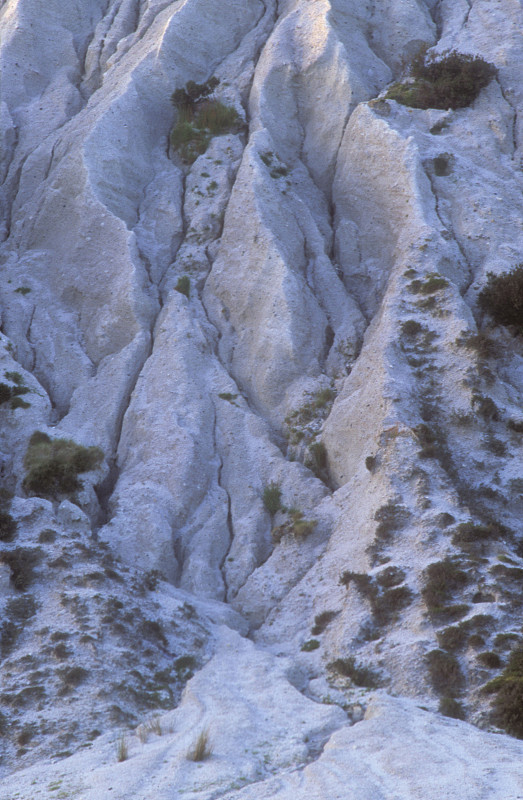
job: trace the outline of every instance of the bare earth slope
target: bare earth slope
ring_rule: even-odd
[[[523,744],[500,731],[485,684],[499,676],[522,643],[523,545],[522,506],[523,339],[479,310],[478,296],[490,273],[504,273],[523,261],[523,12],[519,0],[82,0],[3,0],[0,5],[0,767],[0,800],[49,798],[165,800],[172,797],[331,800],[478,798],[513,800],[523,797]],[[470,106],[456,110],[407,108],[384,95],[423,44],[435,55],[454,49],[494,63],[497,73]],[[174,90],[213,79],[217,82],[206,108],[229,105],[237,115],[192,155],[169,134],[183,112],[170,101]],[[47,461],[52,483],[26,478],[34,459],[54,449],[74,455],[65,470]],[[209,736],[208,758],[196,762],[187,757],[200,734]],[[523,708],[516,701],[514,714],[523,733]]]

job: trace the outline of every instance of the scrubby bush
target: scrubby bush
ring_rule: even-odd
[[[103,458],[103,453],[99,447],[84,447],[68,439],[57,439],[53,440],[46,434],[37,430],[30,439],[24,462],[26,476],[23,482],[24,491],[40,495],[55,497],[62,494],[69,494],[81,489],[81,483],[78,479],[78,474],[90,471],[97,467]]]
[[[413,594],[411,590],[406,586],[398,586],[387,590],[371,599],[371,607],[376,625],[386,625],[395,620],[398,616],[399,612],[412,602]]]
[[[498,654],[494,652],[490,651],[485,651],[478,654],[477,657],[478,661],[484,666],[490,669],[498,669],[502,667],[502,662]]]
[[[337,659],[327,665],[328,669],[332,670],[341,676],[350,678],[353,683],[357,686],[369,688],[376,688],[380,686],[382,682],[379,674],[368,667],[356,665],[355,659],[351,657]]]
[[[437,633],[437,638],[440,648],[450,651],[461,650],[465,645],[468,638],[468,633],[466,627],[460,625],[458,626],[451,626]]]
[[[35,549],[18,547],[8,552],[0,553],[0,563],[3,563],[10,567],[11,573],[10,580],[16,590],[24,591],[29,587],[33,580],[34,576],[34,568],[41,558],[41,553],[39,549]]]
[[[462,704],[453,697],[445,696],[441,698],[439,705],[439,712],[443,715],[452,718],[464,720],[466,716]]]
[[[23,400],[21,396],[30,392],[30,389],[24,385],[24,381],[20,373],[8,370],[5,374],[5,378],[15,384],[11,386],[5,383],[0,383],[0,405],[4,404],[9,402],[11,409],[22,408],[27,408],[31,404]]]
[[[386,540],[390,538],[392,534],[404,528],[410,517],[410,513],[406,507],[390,501],[386,505],[382,506],[375,512],[374,519],[379,523],[376,529],[376,538],[380,540]]]
[[[379,585],[385,588],[389,588],[401,584],[405,578],[405,573],[401,568],[394,566],[389,566],[376,575],[376,579]]]
[[[186,107],[191,108],[197,102],[209,96],[219,84],[218,78],[212,76],[206,83],[200,84],[193,81],[188,81],[185,87],[177,89],[171,96],[171,100],[175,107],[180,108]]]
[[[519,264],[514,270],[497,275],[488,272],[486,286],[480,293],[478,299],[479,306],[491,316],[498,325],[514,325],[519,332],[523,332],[523,264]]]
[[[184,162],[189,164],[194,162],[198,156],[206,151],[212,136],[227,133],[234,130],[239,126],[240,121],[236,110],[215,99],[208,99],[213,90],[218,86],[217,78],[211,78],[206,84],[198,84],[190,80],[183,89],[179,89],[174,92],[171,99],[177,110],[177,119],[170,133],[170,142],[172,149],[177,151]]]
[[[493,702],[492,722],[504,729],[510,734],[518,738],[523,738],[523,646],[520,646],[511,653],[508,663],[502,674],[484,687],[486,692],[495,692],[496,696]]]
[[[15,536],[17,529],[17,523],[9,513],[4,511],[0,511],[0,541],[5,542],[11,542]]]
[[[423,330],[423,326],[417,321],[412,319],[409,319],[402,323],[401,327],[401,331],[403,335],[409,338],[412,338],[418,335]]]
[[[326,628],[339,612],[333,611],[325,611],[315,616],[314,625],[311,630],[311,634],[315,636],[323,633]]]
[[[462,545],[468,545],[493,540],[506,539],[510,538],[510,532],[503,524],[491,522],[484,524],[477,524],[470,521],[459,525],[453,535],[451,542],[457,546]]]
[[[387,97],[410,107],[422,108],[455,109],[465,107],[471,104],[497,73],[495,66],[478,57],[451,51],[438,56],[428,56],[424,47],[412,61],[410,71],[413,81],[409,83],[396,84],[390,88]]]
[[[464,684],[465,680],[458,661],[453,655],[441,650],[433,650],[427,654],[426,658],[431,682],[435,690],[439,693],[443,693],[448,696],[453,696],[460,691]]]
[[[316,476],[325,483],[328,483],[327,450],[323,442],[315,442],[310,445],[308,452],[308,455],[305,461],[305,466],[309,468]]]
[[[421,592],[424,600],[427,606],[431,612],[437,613],[445,610],[444,606],[451,598],[454,592],[464,587],[468,582],[468,575],[453,561],[448,557],[441,561],[432,563],[425,569],[425,584]]]

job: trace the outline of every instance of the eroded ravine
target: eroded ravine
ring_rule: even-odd
[[[83,4],[81,17],[60,24],[73,38],[70,74],[48,83],[34,81],[19,98],[10,86],[11,120],[2,130],[9,154],[5,200],[13,208],[3,251],[3,372],[18,368],[35,393],[30,409],[11,411],[1,438],[7,487],[20,495],[14,504],[28,546],[43,526],[74,529],[86,547],[92,531],[88,520],[72,507],[25,499],[20,491],[26,442],[35,428],[103,447],[111,469],[88,477],[79,502],[98,531],[91,558],[121,577],[112,600],[127,606],[131,584],[142,586],[150,619],[138,620],[165,668],[192,648],[195,668],[212,659],[187,690],[176,720],[188,732],[194,719],[223,719],[210,696],[230,668],[226,652],[242,649],[246,671],[267,657],[266,674],[274,670],[268,652],[291,660],[276,682],[283,695],[294,685],[310,718],[302,733],[315,742],[313,707],[332,694],[356,722],[360,702],[348,680],[334,679],[325,664],[351,657],[377,671],[389,689],[437,705],[438,696],[428,684],[426,652],[439,646],[451,624],[426,605],[425,568],[449,556],[461,559],[468,585],[453,598],[459,618],[490,652],[500,635],[514,636],[519,606],[505,570],[519,569],[518,461],[521,358],[518,342],[499,329],[487,332],[495,344],[478,353],[476,297],[488,271],[513,266],[521,251],[521,178],[518,161],[517,11],[508,0],[501,14],[486,0],[459,9],[447,3],[282,3],[277,7],[239,0],[224,7],[209,0],[179,2]],[[504,67],[471,108],[454,112],[408,109],[386,99],[374,100],[423,42],[435,43],[439,51],[452,47],[478,52]],[[249,131],[217,137],[191,167],[183,166],[166,145],[173,117],[172,89],[214,76],[221,82],[215,95],[246,115]],[[97,611],[96,573],[74,567],[65,545],[51,554],[66,588],[60,602],[88,637],[122,607]],[[477,690],[494,674],[472,645],[457,655],[468,682],[464,700],[469,719],[486,726],[488,701]],[[264,768],[255,741],[245,780],[261,791],[266,776],[307,760],[310,748],[297,745]],[[44,702],[37,692],[14,722],[25,733],[45,752],[45,724],[54,690]],[[456,525],[488,525],[493,518],[514,532],[474,553],[459,544]],[[215,601],[225,600],[247,620],[257,647],[228,638],[213,626],[225,620],[246,635],[245,621]],[[136,722],[136,684],[121,702],[123,716],[99,717],[102,726]],[[131,619],[114,620],[95,656],[128,633]],[[7,663],[12,699],[29,673],[11,654]],[[321,745],[347,718],[337,708],[319,724]],[[241,720],[251,690],[238,675],[236,697],[227,701]],[[285,510],[268,513],[263,491],[278,485]],[[127,639],[126,674],[145,669],[139,647],[132,657]],[[186,673],[174,684],[155,682],[177,704]],[[11,10],[35,15],[28,0],[1,9],[8,30]],[[330,489],[318,477],[326,467],[311,458],[324,446]],[[281,746],[286,705],[271,721]],[[42,35],[60,11],[52,4],[43,16]],[[53,579],[37,597],[52,609]],[[309,536],[289,532],[299,512]],[[85,730],[75,728],[68,715],[72,743],[85,740]],[[99,699],[105,709],[115,688],[99,673],[109,686]],[[154,589],[160,573],[177,588]],[[38,137],[36,103],[47,120]],[[190,292],[176,291],[182,277],[190,278]],[[485,33],[485,19],[496,20],[495,35]],[[367,595],[353,577],[366,575]],[[84,597],[83,616],[71,586]],[[13,600],[7,571],[5,601]],[[134,790],[148,797],[142,778]],[[158,784],[170,791],[165,773]],[[117,555],[117,571],[106,559]]]

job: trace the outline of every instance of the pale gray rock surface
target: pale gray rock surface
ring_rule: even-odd
[[[521,645],[523,360],[522,341],[479,310],[477,299],[490,271],[499,274],[523,262],[522,8],[518,0],[226,0],[79,0],[75,3],[4,0],[0,7],[0,512],[1,800],[50,798],[165,800],[188,793],[197,798],[361,798],[477,798],[513,800],[523,796],[522,744],[495,729],[485,683],[500,674],[513,646]],[[454,48],[495,63],[497,75],[470,106],[456,111],[408,108],[384,96],[423,44],[440,54]],[[217,78],[212,98],[235,108],[239,120],[188,164],[168,137],[180,113],[170,100],[175,89]],[[28,444],[35,431],[104,451],[97,468],[81,472],[78,491],[30,492],[26,481]],[[438,702],[452,691],[431,678],[426,654],[458,637],[448,652],[464,677],[458,695],[466,722],[438,715]],[[461,585],[448,588],[444,613],[427,599],[427,567],[449,557],[464,571]],[[186,757],[200,733],[208,731],[213,755],[198,763]],[[491,538],[475,544],[458,537],[472,526],[494,526]],[[123,741],[129,757],[116,760]]]

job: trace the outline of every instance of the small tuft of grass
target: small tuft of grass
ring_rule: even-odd
[[[190,278],[186,275],[184,275],[179,278],[175,287],[175,290],[187,297],[189,300],[190,296],[190,291],[191,287]]]
[[[212,747],[209,735],[208,729],[204,729],[199,735],[194,744],[187,752],[186,757],[189,760],[195,762],[201,762],[209,758],[212,754]]]
[[[275,482],[271,482],[264,488],[263,495],[263,503],[266,510],[269,514],[273,515],[279,511],[282,507],[281,497],[282,495],[280,486]]]
[[[304,652],[310,652],[315,650],[320,647],[320,642],[316,639],[310,639],[303,643],[300,649]]]
[[[120,762],[127,760],[128,756],[128,746],[126,737],[123,734],[117,739],[116,752],[117,761]]]
[[[409,291],[415,294],[431,295],[447,287],[449,284],[447,280],[436,273],[430,273],[425,280],[416,279],[411,282],[408,287]]]

